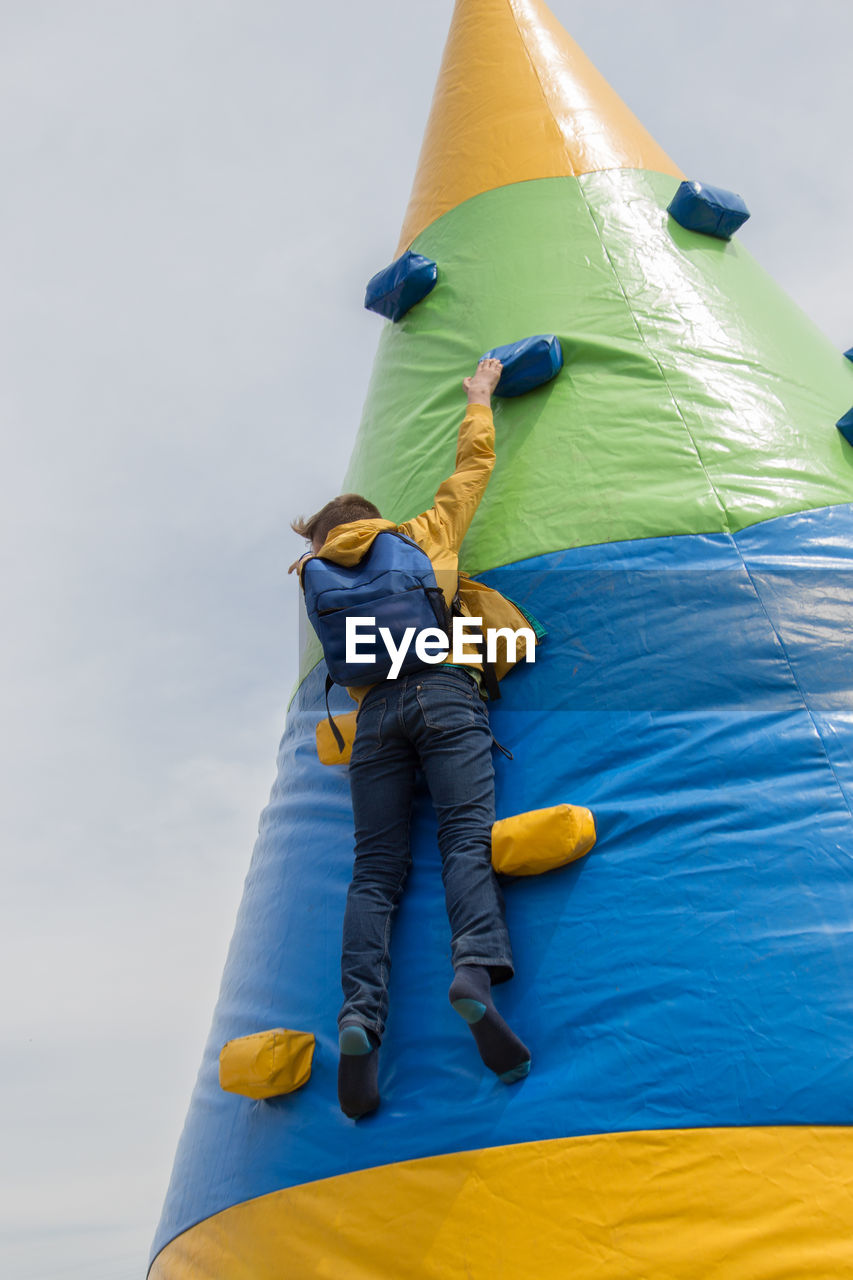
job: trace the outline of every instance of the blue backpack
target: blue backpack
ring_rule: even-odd
[[[305,562],[301,576],[308,615],[322,646],[329,674],[329,682],[353,687],[377,683],[387,677],[393,660],[379,634],[379,627],[387,627],[397,648],[407,628],[438,628],[447,634],[450,616],[428,556],[413,540],[395,531],[379,532],[363,559],[353,567],[345,566],[314,556]],[[371,650],[366,638],[371,632],[375,638],[373,661],[354,663],[346,662],[346,619],[374,619],[371,629],[362,629],[360,644],[362,652]],[[400,675],[426,667],[411,644],[401,667]]]

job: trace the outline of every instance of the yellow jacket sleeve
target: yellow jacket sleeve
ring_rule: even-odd
[[[432,508],[399,526],[399,530],[418,543],[431,559],[440,585],[452,595],[455,588],[459,549],[486,488],[495,462],[494,441],[494,423],[491,409],[483,405],[469,405],[459,429],[455,471],[439,486]]]

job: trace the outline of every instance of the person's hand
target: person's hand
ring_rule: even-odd
[[[288,575],[300,569],[300,567],[306,559],[312,556],[313,552],[306,552],[290,565],[288,569]]]
[[[467,395],[469,404],[481,404],[491,406],[491,397],[500,379],[503,367],[500,361],[494,358],[484,358],[479,362],[475,373],[463,380],[463,387]]]

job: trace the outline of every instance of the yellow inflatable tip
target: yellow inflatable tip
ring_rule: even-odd
[[[277,1028],[228,1041],[220,1052],[219,1067],[220,1086],[224,1090],[255,1099],[264,1099],[294,1092],[305,1084],[310,1077],[316,1037],[310,1033],[281,1028]]]
[[[398,250],[401,254],[429,224],[467,199],[497,187],[533,179],[579,175],[603,169],[635,168],[684,175],[652,138],[540,0],[457,0]]]
[[[499,873],[516,876],[536,875],[568,864],[585,856],[596,843],[596,832],[593,814],[586,807],[564,804],[532,811],[500,820],[492,827],[492,865]]]

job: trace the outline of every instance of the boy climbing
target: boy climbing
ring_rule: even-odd
[[[340,1054],[338,1088],[341,1109],[351,1118],[363,1116],[379,1106],[378,1059],[388,1008],[390,930],[411,862],[409,826],[417,767],[422,769],[436,813],[454,976],[449,993],[451,1005],[469,1025],[483,1062],[507,1084],[522,1079],[530,1069],[530,1052],[501,1017],[492,1001],[491,986],[513,977],[513,963],[501,891],[491,864],[491,828],[495,821],[494,773],[491,757],[492,736],[482,686],[481,662],[473,660],[457,666],[447,661],[349,691],[360,704],[349,770],[355,829],[355,860],[343,924],[342,981],[344,1000],[338,1018]],[[313,551],[296,564],[301,574],[312,559],[348,566],[359,565],[381,533],[403,534],[427,554],[448,609],[456,596],[463,612],[501,625],[526,621],[509,600],[458,575],[458,551],[487,485],[495,459],[491,397],[503,370],[499,360],[485,358],[463,383],[469,406],[459,429],[455,472],[438,489],[432,509],[402,524],[383,519],[374,504],[354,493],[334,499],[308,520],[295,521],[292,528],[310,542]]]

